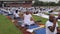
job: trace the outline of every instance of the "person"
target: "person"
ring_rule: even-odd
[[[23,12],[20,11],[19,14],[19,19],[17,23],[18,23],[18,26],[21,26],[23,23]]]
[[[57,20],[52,13],[51,15],[50,13],[49,18],[49,19],[46,23],[46,34],[57,34],[58,25]]]
[[[40,17],[41,15],[42,17],[42,13],[40,9],[38,13]]]
[[[15,20],[19,20],[20,16],[19,18],[19,13],[17,9],[14,13],[14,18]]]
[[[11,19],[14,19],[13,13],[9,10],[11,9],[6,10],[8,11],[8,17],[9,15]]]
[[[10,10],[11,9],[6,10],[8,11],[8,15],[11,15],[12,14]]]
[[[34,24],[34,18],[33,20],[31,13],[30,15],[29,11],[25,11],[27,12],[23,15],[24,19],[24,22],[22,26],[23,28],[25,25],[29,25],[27,26]]]

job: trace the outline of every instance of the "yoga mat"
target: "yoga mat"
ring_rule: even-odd
[[[31,29],[39,27],[37,24],[33,24],[35,25],[30,25],[30,26],[26,28]]]
[[[45,28],[41,28],[39,29],[34,31],[34,34],[46,34],[46,29]]]
[[[11,15],[7,15],[11,17],[11,19],[14,19],[14,15],[13,14]]]

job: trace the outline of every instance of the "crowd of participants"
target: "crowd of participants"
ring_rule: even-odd
[[[15,12],[17,10],[22,12],[26,12],[26,10],[30,10],[28,11],[35,13],[44,12],[48,12],[52,10],[57,9],[57,7],[8,7],[6,8],[0,8],[2,10],[9,12]]]
[[[5,16],[10,16],[12,20],[14,20],[18,22],[18,25],[21,25],[22,27],[26,27],[30,25],[34,25],[35,24],[35,20],[33,19],[32,14],[40,13],[47,12],[51,11],[51,13],[53,9],[54,11],[55,7],[54,8],[50,8],[44,7],[46,8],[40,7],[28,7],[30,8],[25,7],[21,7],[19,8],[15,7],[11,8],[12,7],[8,8],[0,8],[0,14],[7,15]],[[49,19],[46,24],[46,34],[56,34],[57,33],[58,25],[56,22],[57,22],[57,19],[53,16],[55,15],[50,14]]]

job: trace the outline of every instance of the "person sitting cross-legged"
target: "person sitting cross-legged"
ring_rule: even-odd
[[[30,25],[34,24],[34,18],[33,20],[32,16],[29,11],[25,11],[27,12],[23,15],[24,19],[24,23],[22,24],[23,28],[25,25]]]

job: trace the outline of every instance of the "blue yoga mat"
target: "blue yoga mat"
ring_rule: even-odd
[[[3,13],[1,12],[0,12],[1,15]]]
[[[42,29],[35,30],[34,33],[37,34],[46,34],[46,29],[44,28],[40,28]]]
[[[37,24],[33,24],[35,25],[30,25],[30,26],[26,28],[31,29],[39,27]]]
[[[23,19],[21,19],[18,21],[18,25],[22,25],[23,23]]]
[[[45,28],[41,28],[39,29],[34,31],[35,34],[46,34],[46,32]],[[28,29],[31,29],[39,27],[36,23],[35,25],[29,26]]]

